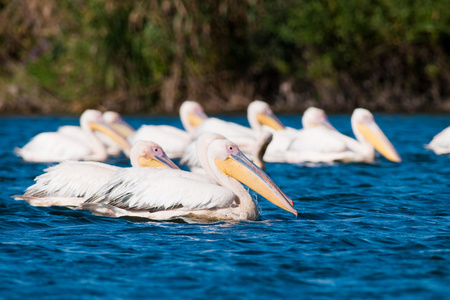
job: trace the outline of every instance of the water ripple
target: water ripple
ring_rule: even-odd
[[[0,297],[7,299],[37,298],[60,299],[136,299],[140,298],[201,299],[274,299],[298,298],[315,299],[377,299],[381,298],[430,299],[446,299],[450,293],[450,217],[449,212],[450,184],[448,180],[450,172],[449,156],[437,156],[422,147],[438,132],[450,124],[450,117],[446,115],[421,115],[411,116],[378,114],[374,117],[403,158],[402,164],[392,163],[379,156],[373,164],[304,164],[292,165],[268,163],[266,171],[293,200],[299,213],[296,218],[257,196],[263,220],[258,222],[210,222],[181,218],[158,222],[140,218],[110,218],[94,216],[90,212],[59,207],[39,208],[12,199],[11,195],[22,193],[49,164],[32,164],[21,161],[13,153],[14,146],[21,146],[34,135],[44,130],[54,130],[62,124],[77,124],[77,119],[70,117],[7,117],[0,119],[4,134],[4,142],[0,147],[0,247],[2,255],[0,266]],[[126,119],[135,127],[147,123],[182,126],[176,117],[132,117]],[[351,134],[349,115],[330,116],[332,124],[344,133]],[[282,121],[291,126],[300,125],[298,116],[282,116]],[[128,167],[128,160],[123,155],[108,162]],[[229,120],[247,124],[244,116],[230,116]]]

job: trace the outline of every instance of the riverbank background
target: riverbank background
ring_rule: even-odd
[[[403,1],[391,0],[264,1],[254,0],[233,1],[157,0],[83,0],[46,0],[10,1],[0,0],[0,110],[2,114],[21,114],[78,113],[88,108],[112,110],[128,114],[157,113],[177,114],[180,103],[187,99],[199,101],[208,112],[243,112],[251,101],[258,99],[266,101],[278,112],[300,112],[313,105],[331,112],[349,112],[356,107],[364,107],[374,111],[399,112],[450,112],[450,11],[446,0]]]

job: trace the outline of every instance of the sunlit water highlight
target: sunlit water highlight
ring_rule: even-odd
[[[257,222],[235,222],[193,223],[188,220],[178,219],[171,222],[151,222],[140,219],[116,219],[94,216],[90,212],[57,207],[43,208],[33,207],[24,202],[15,201],[9,196],[22,193],[48,164],[25,163],[14,155],[12,148],[23,145],[38,132],[55,130],[61,125],[78,123],[73,117],[4,117],[0,118],[2,141],[0,148],[0,182],[1,186],[0,209],[0,299],[42,298],[61,299],[264,299],[284,298],[305,299],[367,299],[371,298],[420,299],[448,299],[450,294],[450,245],[449,188],[450,156],[436,156],[422,147],[436,134],[450,124],[450,115],[397,115],[375,114],[375,119],[402,156],[403,161],[400,165],[379,157],[373,165],[361,163],[311,166],[305,165],[267,164],[267,172],[294,201],[299,214],[298,219],[264,200],[259,201],[264,221]],[[168,124],[182,127],[176,117],[127,117],[128,121],[136,128],[142,124]],[[329,116],[331,123],[341,132],[353,136],[348,115]],[[300,116],[280,116],[281,121],[290,126],[300,128]],[[107,162],[122,166],[129,166],[125,157],[118,157]],[[226,119],[247,125],[245,116],[232,116]]]

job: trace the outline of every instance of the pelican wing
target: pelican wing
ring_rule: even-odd
[[[121,169],[118,167],[100,163],[92,162],[67,161],[46,169],[44,174],[36,177],[35,184],[27,188],[25,196],[34,197],[82,197],[93,192],[107,182],[113,173]]]
[[[66,135],[55,132],[45,132],[37,135],[21,149],[16,148],[16,153],[27,161],[48,162],[54,162],[68,160],[70,159],[75,160],[90,156],[92,152],[90,148],[74,139]]]
[[[58,128],[57,133],[59,133],[77,140],[80,144],[81,143],[87,147],[88,147],[91,142],[90,138],[85,133],[80,126],[73,126],[65,125],[67,126],[62,126]],[[118,144],[105,134],[98,131],[94,133],[105,146],[107,150],[108,155],[117,156],[122,152],[122,148]]]
[[[196,146],[195,142],[192,142],[187,146],[185,150],[182,158],[179,163],[186,165],[190,167],[192,172],[192,168],[201,168],[201,166],[200,162],[198,158]]]
[[[211,132],[218,133],[237,144],[242,152],[243,152],[247,155],[252,155],[257,138],[256,134],[251,128],[247,127],[231,122],[224,121],[216,118],[208,118],[199,126],[192,137],[193,141],[197,140],[199,136],[206,132]],[[196,155],[194,151],[194,156]]]
[[[147,141],[152,141],[158,144],[163,148],[167,155],[171,158],[176,158],[181,157],[185,149],[190,142],[190,137],[187,132],[172,126],[162,125],[143,125],[138,129],[134,135],[129,138],[131,143],[133,144],[140,140]]]
[[[147,211],[172,210],[177,209],[181,210],[210,209],[227,207],[231,205],[235,198],[234,193],[227,189],[216,184],[212,179],[202,176],[179,170],[140,168],[130,168],[114,173],[110,181],[100,189],[93,194],[87,197],[86,203],[102,203],[123,209],[134,211]]]
[[[347,150],[347,146],[345,141],[340,137],[341,133],[327,129],[321,128],[315,127],[317,128],[305,129],[301,130],[296,133],[295,137],[289,146],[287,150],[294,151],[304,151],[324,153],[331,153],[342,152]]]
[[[57,132],[66,136],[74,138],[80,141],[85,141],[83,142],[88,143],[89,141],[88,137],[87,137],[85,132],[82,130],[80,126],[74,126],[66,125],[58,128]]]
[[[239,138],[251,138],[255,139],[255,134],[251,128],[247,127],[231,122],[224,121],[216,118],[209,118],[204,121],[198,128],[195,133],[194,138],[195,139],[203,133],[208,131],[222,134],[222,135],[231,140]]]
[[[277,131],[269,130],[273,133],[273,137],[267,148],[264,158],[264,160],[272,161],[267,158],[271,157],[276,160],[281,157],[282,153],[283,153],[287,150],[298,132],[297,130],[286,129]]]
[[[299,130],[282,130],[274,132],[272,141],[269,145],[264,156],[264,160],[269,161],[297,163],[308,161],[309,162],[331,162],[337,160],[347,160],[349,155],[351,155],[351,150],[349,146],[349,142],[343,135],[336,131],[325,128],[317,127]]]

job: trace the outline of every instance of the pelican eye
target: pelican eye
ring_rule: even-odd
[[[163,150],[159,147],[153,147],[152,149],[152,153],[155,155],[161,155],[163,154]]]
[[[233,145],[227,145],[227,152],[231,154],[235,154],[239,152],[239,150],[237,146]]]

